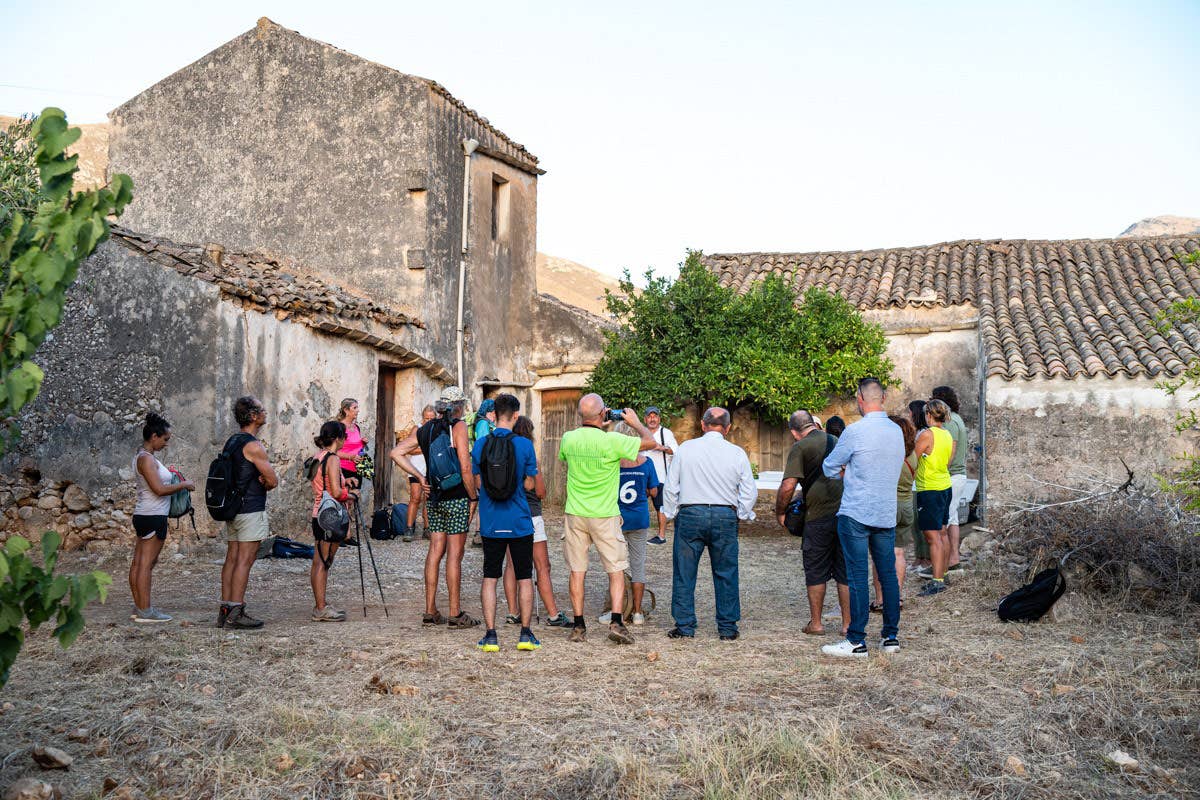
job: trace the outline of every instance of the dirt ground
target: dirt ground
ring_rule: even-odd
[[[570,645],[561,629],[537,626],[544,647],[536,653],[518,653],[514,627],[500,630],[502,652],[486,655],[474,648],[479,632],[421,628],[423,542],[374,545],[391,616],[386,619],[372,583],[363,617],[355,552],[343,551],[333,569],[329,596],[350,613],[345,624],[311,624],[306,562],[264,559],[253,567],[249,610],[268,621],[258,633],[215,629],[220,551],[208,544],[165,559],[156,571],[155,603],[177,619],[169,625],[140,627],[128,621],[127,554],[64,557],[65,571],[104,568],[117,578],[108,604],[90,611],[86,632],[65,652],[43,632],[31,636],[0,699],[0,790],[24,775],[50,780],[68,797],[99,797],[107,779],[118,797],[209,798],[398,797],[681,798],[816,797],[853,798],[960,797],[1038,798],[1185,797],[1200,791],[1200,627],[1194,614],[1185,620],[1125,613],[1068,593],[1052,622],[1005,626],[994,616],[995,601],[1017,581],[999,567],[981,566],[930,602],[915,599],[919,581],[908,578],[900,654],[844,663],[819,656],[819,645],[835,639],[800,635],[806,618],[799,541],[758,528],[741,541],[742,639],[720,643],[713,622],[712,585],[703,571],[696,597],[701,626],[694,641],[669,641],[670,546],[649,548],[649,584],[661,603],[630,647],[612,645],[593,620],[586,645]],[[27,751],[38,744],[60,747],[76,759],[68,772],[42,772]],[[465,608],[478,616],[481,551],[469,547],[464,564]],[[605,588],[597,570],[588,579],[588,619],[601,609]],[[561,554],[551,546],[557,595],[567,603]],[[1140,763],[1124,772],[1104,758],[1121,749]],[[877,642],[879,617],[873,616],[869,633]]]

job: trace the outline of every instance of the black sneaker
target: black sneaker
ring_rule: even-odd
[[[728,634],[721,634],[719,638],[722,641],[733,641],[739,639],[740,633],[735,631],[735,632]]]
[[[665,544],[667,540],[665,538],[656,535],[656,536],[649,538],[647,541],[648,544],[660,545]]]
[[[946,591],[946,586],[944,582],[930,580],[919,593],[919,596],[924,597],[929,597],[940,593]]]
[[[685,633],[677,627],[670,630],[667,634],[668,638],[674,639],[689,638],[694,638],[694,634]]]
[[[357,539],[351,537],[347,537],[342,544],[342,545],[346,547],[359,547],[360,545]]]
[[[244,604],[229,609],[228,615],[224,627],[237,629],[252,630],[261,628],[265,625],[263,621],[252,617],[246,613]]]
[[[892,637],[893,638],[887,638],[882,640],[880,646],[881,651],[885,653],[898,653],[900,650],[900,644],[896,638]]]

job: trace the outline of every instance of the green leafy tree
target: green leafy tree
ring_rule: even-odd
[[[112,578],[105,573],[97,571],[81,575],[54,576],[53,572],[62,540],[58,532],[46,531],[42,539],[42,565],[38,566],[27,554],[32,545],[25,537],[12,536],[0,550],[0,688],[6,683],[11,669],[24,642],[23,617],[32,631],[50,620],[56,620],[57,624],[52,634],[64,648],[70,646],[84,629],[83,607],[95,599],[104,602]]]
[[[1176,422],[1176,428],[1180,433],[1200,428],[1200,418],[1195,407],[1200,398],[1200,361],[1194,361],[1184,366],[1184,370],[1177,375],[1159,382],[1158,386],[1170,395],[1183,394],[1185,400],[1191,407],[1179,413]],[[1182,497],[1187,508],[1194,511],[1200,511],[1200,454],[1190,453],[1181,457],[1182,467],[1178,474],[1159,480],[1163,488]],[[1160,331],[1165,335],[1171,335],[1173,330],[1185,326],[1200,328],[1200,298],[1190,297],[1177,301],[1161,314],[1159,320]],[[1200,250],[1184,256],[1177,256],[1176,260],[1183,266],[1200,263]]]
[[[61,319],[67,289],[74,281],[81,264],[109,234],[108,216],[119,215],[132,198],[132,181],[124,174],[115,175],[108,187],[84,192],[73,192],[78,156],[68,156],[65,150],[81,136],[80,129],[68,128],[64,112],[48,107],[33,121],[22,120],[0,134],[0,416],[6,433],[0,445],[0,456],[15,436],[15,416],[38,394],[44,375],[32,359],[38,346]],[[53,634],[64,648],[73,643],[84,627],[83,608],[95,598],[103,601],[112,578],[100,571],[77,576],[53,576],[62,536],[52,531],[43,533],[41,567],[27,555],[32,543],[20,536],[11,536],[0,551],[0,687],[4,684],[24,642],[24,623],[32,630],[52,619],[58,620]]]
[[[779,423],[797,408],[823,409],[832,398],[851,395],[859,378],[872,374],[888,382],[894,365],[885,357],[886,339],[881,327],[867,323],[843,297],[813,287],[801,298],[777,276],[771,276],[740,293],[724,286],[702,265],[699,252],[690,252],[675,281],[647,273],[647,288],[637,293],[627,271],[617,293],[608,293],[608,308],[620,325],[607,335],[605,352],[590,378],[589,390],[598,392],[611,404],[638,407],[654,404],[676,416],[690,403],[699,410],[718,404],[732,411],[749,406],[766,418]]]
[[[75,279],[80,264],[109,234],[108,215],[119,215],[132,197],[132,183],[127,175],[117,174],[107,187],[79,193],[72,191],[78,155],[67,156],[66,149],[82,135],[79,128],[68,128],[64,112],[56,108],[46,108],[28,129],[28,139],[13,140],[11,130],[0,152],[6,159],[0,170],[0,327],[0,415],[11,432],[16,414],[38,394],[44,375],[31,358],[50,330],[60,322],[66,291]],[[29,167],[36,168],[37,192],[30,192]]]

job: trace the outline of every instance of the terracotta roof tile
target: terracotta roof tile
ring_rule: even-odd
[[[814,285],[841,294],[859,310],[975,304],[979,311],[979,327],[988,375],[1011,379],[1116,375],[1157,377],[1177,374],[1200,355],[1200,329],[1188,326],[1162,334],[1155,325],[1158,313],[1180,298],[1200,295],[1200,264],[1183,264],[1177,257],[1200,250],[1200,239],[1194,235],[1135,239],[1052,241],[1005,240],[953,242],[923,247],[847,252],[713,254],[703,260],[724,284],[741,291],[773,271],[802,293]]]

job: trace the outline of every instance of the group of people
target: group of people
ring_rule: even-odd
[[[511,393],[489,398],[476,414],[474,437],[467,431],[467,399],[459,387],[449,387],[387,455],[409,477],[409,530],[423,505],[424,536],[429,540],[425,562],[423,626],[484,627],[480,650],[498,651],[497,588],[502,580],[510,612],[504,622],[520,626],[517,649],[534,651],[542,645],[530,626],[535,583],[550,625],[568,629],[570,642],[587,641],[584,590],[590,550],[595,550],[608,581],[607,637],[620,645],[634,642],[626,623],[642,625],[647,542],[664,541],[667,521],[674,520],[670,639],[696,636],[695,587],[702,555],[708,551],[713,580],[717,633],[724,642],[739,637],[738,524],[755,518],[757,487],[747,452],[726,439],[732,422],[727,409],[706,409],[700,437],[678,444],[654,407],[646,409],[646,424],[633,409],[610,410],[596,393],[579,401],[580,427],[564,434],[556,457],[567,467],[562,548],[569,576],[570,617],[555,603],[542,501],[547,492],[533,442],[533,425]],[[953,389],[939,386],[928,401],[914,401],[904,415],[887,416],[882,382],[869,377],[858,384],[856,400],[862,419],[848,426],[833,417],[824,427],[810,411],[795,411],[788,422],[793,441],[774,507],[780,525],[788,525],[789,506],[801,499],[802,551],[810,617],[802,632],[821,636],[826,585],[837,582],[844,642],[822,648],[831,656],[866,656],[866,627],[871,611],[883,613],[881,650],[897,652],[906,546],[917,541],[918,571],[929,580],[920,593],[927,597],[945,590],[947,573],[960,568],[957,510],[965,482],[966,431]],[[224,446],[242,490],[241,510],[227,525],[218,626],[249,630],[264,625],[246,611],[245,585],[260,542],[269,535],[265,495],[280,482],[257,435],[268,417],[262,403],[250,396],[239,398],[232,409],[240,430]],[[358,467],[363,449],[357,401],[346,399],[336,418],[322,424],[311,461],[313,560],[310,572],[314,622],[342,621],[347,615],[326,602],[328,574],[339,546],[353,543],[324,529],[319,512],[328,498],[351,507],[363,489]],[[166,507],[173,493],[195,489],[193,483],[171,473],[156,457],[170,440],[170,425],[161,416],[150,414],[134,462],[139,497],[133,520],[138,539],[129,575],[136,622],[160,622],[171,618],[150,604],[150,575],[167,533]],[[482,622],[462,608],[461,573],[467,535],[477,511],[483,557]],[[444,559],[448,607],[444,616],[436,603]],[[657,509],[657,530],[652,537],[650,507]],[[874,564],[874,601],[871,597],[869,561]]]

